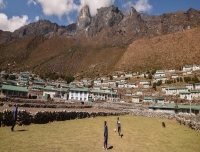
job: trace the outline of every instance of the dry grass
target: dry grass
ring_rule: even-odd
[[[200,152],[200,146],[199,144],[200,140],[200,134],[182,125],[180,126],[177,122],[170,120],[165,120],[152,118],[140,117],[128,116],[124,116],[120,117],[122,125],[122,130],[123,138],[120,138],[114,130],[116,127],[116,121],[117,117],[101,117],[84,119],[72,120],[61,122],[55,122],[48,124],[41,125],[33,124],[24,127],[16,126],[14,132],[10,132],[10,127],[0,128],[0,147],[0,151],[36,151],[50,152],[57,151],[63,152],[78,151],[89,151],[93,152],[99,151],[103,151],[102,147],[103,143],[103,123],[105,119],[108,123],[109,132],[108,145],[109,147],[112,146],[112,149],[108,149],[111,151],[120,152],[131,152],[129,151],[138,152],[146,152],[144,151],[153,152],[169,152],[167,151],[176,152]],[[163,120],[166,124],[166,128],[161,127],[161,123]]]
[[[128,48],[121,59],[118,63],[116,67],[124,69],[125,68],[131,68],[140,70],[142,69],[144,70],[152,68],[154,69],[173,68],[180,69],[181,66],[186,65],[196,64],[200,64],[199,60],[200,58],[199,52],[200,48],[200,42],[199,44],[200,36],[200,28],[196,28],[194,29],[188,30],[166,35],[153,37],[151,38],[145,38],[134,41]]]

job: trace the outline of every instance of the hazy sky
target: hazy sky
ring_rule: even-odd
[[[191,7],[195,9],[200,10],[200,0],[0,0],[0,29],[6,31],[13,31],[29,23],[38,21],[40,19],[45,19],[49,20],[54,23],[61,25],[67,25],[76,22],[77,15],[82,6],[87,5],[90,7],[90,11],[92,15],[96,15],[96,9],[113,5],[117,6],[121,10],[130,10],[131,6],[135,7],[137,11],[151,15],[160,15],[164,13],[177,11],[181,10],[186,11]]]

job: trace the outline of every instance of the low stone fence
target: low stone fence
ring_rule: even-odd
[[[60,111],[52,111],[54,112],[48,111],[41,111],[34,114],[31,113],[24,110],[22,110],[18,112],[18,122],[17,120],[18,125],[28,125],[32,123],[39,124],[43,124],[48,123],[54,121],[60,121],[76,119],[88,118],[92,117],[103,116],[116,116],[130,114],[127,112],[89,112],[85,112],[67,111],[66,110]],[[0,126],[10,126],[12,125],[13,111],[4,110],[3,112],[0,112],[0,120],[1,124]]]
[[[182,113],[180,114],[170,113],[156,112],[145,110],[134,109],[132,110],[124,110],[127,112],[129,111],[130,116],[131,115],[138,116],[142,116],[154,118],[168,119],[175,120],[180,123],[181,126],[182,124],[186,126],[199,132],[200,132],[200,115],[196,115],[192,114],[192,115]]]

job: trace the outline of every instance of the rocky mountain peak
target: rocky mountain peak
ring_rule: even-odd
[[[52,36],[48,34],[51,32],[57,32],[59,26],[55,23],[52,23],[48,20],[39,20],[39,21],[32,23],[31,23],[28,25],[26,25],[15,31],[11,34],[9,39],[17,38],[21,38],[25,36],[42,35],[43,35],[50,38]]]
[[[103,22],[104,24],[105,25],[112,26],[116,24],[120,23],[123,18],[124,15],[123,14],[118,8],[118,7],[111,5],[113,6],[108,7],[104,7],[99,9],[97,9],[97,12],[96,19]]]
[[[131,7],[130,14],[131,17],[137,14],[138,14],[138,13],[134,7]]]
[[[190,8],[187,12],[189,19],[192,20],[190,19],[198,20],[200,15],[200,12],[192,8]]]
[[[77,26],[78,30],[79,30],[86,28],[89,24],[90,26],[91,21],[91,17],[90,13],[89,6],[88,7],[87,5],[83,7],[79,13],[78,17],[77,18]]]
[[[97,12],[95,16],[91,16],[89,6],[85,5],[80,11],[76,23],[71,24],[67,26],[60,26],[47,20],[39,20],[38,22],[32,23],[21,28],[10,34],[6,34],[2,40],[3,42],[7,36],[6,41],[14,39],[22,38],[26,36],[31,36],[42,35],[48,38],[55,36],[62,37],[67,37],[74,38],[81,41],[84,44],[86,40],[92,39],[96,42],[98,39],[98,44],[110,44],[114,45],[125,44],[130,43],[135,40],[142,37],[151,37],[160,35],[173,33],[187,29],[191,29],[200,26],[200,11],[191,8],[186,12],[182,12],[166,13],[162,15],[152,16],[144,14],[140,14],[134,7],[131,7],[130,11],[125,11],[121,12],[116,6],[104,7],[97,9]]]

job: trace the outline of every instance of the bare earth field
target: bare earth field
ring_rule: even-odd
[[[32,124],[27,126],[16,126],[14,132],[10,132],[10,127],[4,127],[0,128],[0,151],[17,151],[28,152],[32,151],[36,152],[40,151],[45,152],[92,152],[105,151],[102,149],[103,143],[103,122],[107,120],[109,133],[108,142],[109,151],[118,152],[200,152],[200,135],[199,133],[184,126],[179,124],[172,120],[166,120],[154,118],[138,117],[132,116],[126,115],[128,116],[121,116],[120,119],[122,126],[122,131],[123,137],[121,138],[114,130],[116,127],[117,116],[101,117],[91,118],[54,122],[40,125],[36,124]],[[164,120],[167,128],[163,128],[161,124]]]

